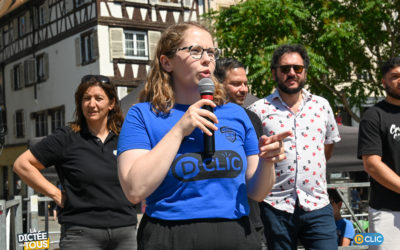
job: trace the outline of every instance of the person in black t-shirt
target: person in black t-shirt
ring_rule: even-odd
[[[248,93],[248,82],[245,69],[243,64],[235,59],[231,58],[221,58],[216,61],[216,66],[214,74],[219,81],[224,84],[224,85],[229,101],[237,104],[243,106],[245,100]],[[263,250],[267,249],[266,240],[264,234],[264,229],[263,224],[260,217],[260,210],[258,202],[255,201],[249,198],[248,200],[250,208],[250,212],[249,216],[250,220],[253,224],[258,234],[261,239],[261,246]],[[253,112],[247,109],[244,109],[249,117],[256,132],[258,139],[263,135],[263,130],[261,121],[259,117]]]
[[[371,190],[369,204],[369,225],[371,233],[381,233],[384,238],[382,245],[378,246],[370,246],[370,249],[398,249],[400,242],[400,201],[400,91],[400,57],[395,57],[386,62],[382,67],[382,83],[386,91],[387,95],[385,99],[366,111],[360,123],[358,146],[358,158],[362,158],[365,170],[371,177]]]
[[[136,249],[136,232],[137,216],[135,206],[127,200],[123,192],[118,178],[117,161],[117,143],[123,119],[115,88],[107,77],[100,75],[85,75],[75,93],[75,119],[69,125],[59,129],[35,145],[18,157],[14,164],[14,170],[24,182],[39,192],[53,199],[59,208],[58,220],[61,226],[60,249],[104,249],[115,250]],[[62,190],[48,181],[39,171],[43,169],[55,165],[62,186]]]

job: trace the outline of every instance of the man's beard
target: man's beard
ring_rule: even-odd
[[[387,95],[398,100],[400,100],[400,94],[395,93],[395,90],[392,88],[388,86],[386,86],[385,89]]]
[[[291,89],[293,88],[288,88],[280,78],[279,79],[277,75],[275,75],[275,80],[276,78],[278,88],[283,92],[287,94],[295,94],[301,91],[303,88],[305,84],[305,80],[300,80],[299,78],[293,77],[288,77],[287,80],[289,80],[294,79],[298,81],[299,85],[297,88]]]

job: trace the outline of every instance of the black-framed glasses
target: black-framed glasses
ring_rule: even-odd
[[[293,68],[295,73],[300,74],[302,73],[305,67],[302,65],[279,65],[281,66],[277,66],[276,68],[280,68],[282,73],[287,74],[290,72],[291,68]]]
[[[81,78],[81,83],[87,82],[88,81],[92,79],[93,78],[98,82],[102,83],[103,84],[111,84],[110,79],[107,77],[103,75],[86,75]]]
[[[220,54],[220,50],[217,48],[216,47],[212,48],[208,48],[206,49],[198,45],[191,45],[193,46],[188,46],[176,49],[178,50],[176,51],[187,50],[188,50],[192,58],[197,60],[202,58],[204,52],[205,50],[207,54],[211,61],[214,61],[218,59]]]

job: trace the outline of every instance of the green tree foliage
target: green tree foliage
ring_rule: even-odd
[[[313,93],[323,96],[330,101],[333,107],[339,102],[357,122],[360,118],[352,112],[352,107],[359,107],[370,96],[383,96],[383,90],[380,82],[379,67],[381,63],[389,58],[399,54],[400,50],[400,37],[399,20],[400,0],[342,0],[338,1],[310,0],[248,0],[218,12],[210,12],[206,16],[212,25],[219,47],[223,49],[223,56],[236,58],[248,66],[248,77],[251,83],[252,92],[258,96],[265,96],[271,93],[275,85],[271,75],[270,66],[270,61],[273,51],[280,45],[286,43],[301,43],[307,48],[310,58],[310,65],[307,81],[308,87]]]

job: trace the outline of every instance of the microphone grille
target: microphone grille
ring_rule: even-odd
[[[199,81],[198,88],[201,95],[208,94],[213,95],[215,90],[215,86],[213,80],[209,78],[204,78]]]

